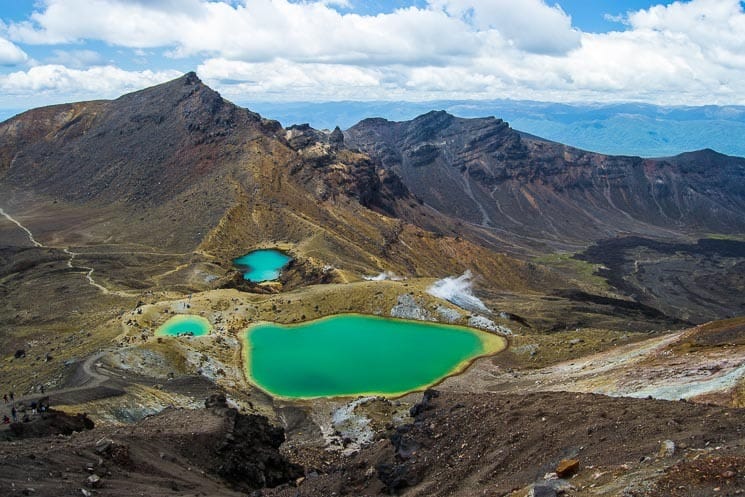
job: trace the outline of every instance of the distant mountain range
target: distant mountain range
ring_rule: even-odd
[[[577,246],[624,232],[664,235],[667,231],[723,232],[745,231],[745,191],[745,159],[723,155],[708,149],[664,159],[647,159],[591,153],[516,131],[505,122],[494,118],[468,119],[456,117],[443,111],[433,111],[409,121],[395,122],[379,119],[366,119],[345,132],[345,144],[359,148],[379,161],[384,169],[395,174],[407,188],[427,205],[448,216],[484,228],[487,232],[557,246],[566,243]]]
[[[508,122],[512,128],[582,149],[612,155],[636,155],[644,157],[663,157],[700,149],[709,148],[728,155],[745,156],[745,106],[664,107],[637,103],[615,104],[564,104],[528,101],[502,100],[480,101],[443,101],[421,102],[359,102],[289,103],[245,102],[251,109],[279,120],[286,126],[299,123],[308,123],[317,129],[349,128],[364,118],[379,117],[394,121],[409,120],[431,110],[443,110],[460,117],[483,117],[494,116]]]

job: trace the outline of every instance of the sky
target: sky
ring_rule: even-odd
[[[515,99],[560,102],[644,102],[663,105],[745,104],[745,2],[730,0],[653,1],[645,0],[35,0],[0,0],[0,109],[24,109],[63,102],[109,98],[169,80],[193,69],[205,83],[237,103],[263,102],[364,100],[417,101],[452,99]]]

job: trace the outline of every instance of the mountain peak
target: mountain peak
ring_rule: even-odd
[[[417,117],[411,122],[415,125],[422,125],[433,126],[443,128],[449,125],[456,117],[443,110],[431,111]]]
[[[177,79],[182,80],[183,80],[185,84],[190,85],[199,84],[203,84],[199,77],[197,76],[196,72],[192,71],[190,71],[183,75],[183,76]]]
[[[199,93],[204,92],[210,94],[215,98],[221,99],[219,93],[210,88],[202,82],[195,72],[191,71],[175,79],[147,88],[124,95],[114,101],[128,101],[153,98],[161,102],[173,99],[180,101],[184,98]]]

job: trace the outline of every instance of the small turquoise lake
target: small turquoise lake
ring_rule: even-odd
[[[258,324],[249,328],[245,336],[244,358],[247,375],[260,388],[277,397],[303,398],[367,395],[400,395],[430,386],[450,375],[463,370],[477,357],[498,352],[505,348],[506,342],[502,337],[463,327],[351,314],[344,314],[290,326],[268,323]]]
[[[204,317],[192,315],[178,315],[171,318],[157,329],[155,335],[158,336],[180,336],[184,335],[199,336],[208,335],[211,329],[209,321]]]
[[[234,259],[233,263],[244,270],[243,279],[256,283],[278,279],[281,271],[293,258],[277,250],[271,249],[253,251],[243,256]]]

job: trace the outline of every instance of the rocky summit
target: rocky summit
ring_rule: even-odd
[[[439,496],[506,495],[648,496],[737,495],[745,493],[745,435],[741,424],[745,392],[745,159],[703,150],[660,159],[595,154],[522,133],[498,118],[463,119],[437,110],[402,123],[369,117],[348,129],[318,130],[306,124],[284,126],[228,101],[192,74],[112,100],[75,103],[29,110],[0,124],[0,385],[4,423],[0,425],[0,495],[247,495],[282,496],[376,495]],[[366,391],[347,397],[287,398],[270,394],[252,380],[250,326],[271,321],[283,328],[337,315],[358,314],[470,328],[478,348],[497,341],[507,346],[481,351],[417,390],[392,398]],[[282,253],[288,261],[270,281],[247,281],[235,259],[262,248]],[[157,333],[174,316],[198,317],[206,332]],[[305,360],[323,347],[298,346],[287,352]],[[300,374],[306,387],[335,380]],[[432,359],[414,352],[407,368]]]

